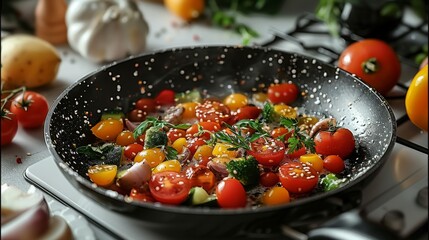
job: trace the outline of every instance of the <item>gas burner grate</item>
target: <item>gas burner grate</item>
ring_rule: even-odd
[[[293,29],[287,32],[283,32],[275,31],[273,38],[259,45],[266,47],[270,47],[282,41],[286,41],[294,44],[298,46],[307,53],[315,53],[321,55],[323,61],[331,64],[335,64],[341,53],[346,47],[354,42],[364,39],[364,38],[351,32],[342,27],[339,37],[333,37],[330,33],[325,23],[319,19],[312,13],[304,13],[298,17]],[[428,41],[428,23],[426,19],[417,24],[413,24],[403,21],[399,25],[392,33],[383,40],[391,46],[399,56],[401,63],[417,70],[419,65],[414,61],[417,54],[422,51],[423,47]],[[427,154],[429,153],[428,148],[423,147],[398,136],[396,142],[404,145],[421,152]],[[408,115],[405,115],[396,119],[398,127],[399,126],[409,121]],[[401,99],[405,100],[405,94],[398,96],[387,96],[386,99],[390,100]],[[397,86],[406,93],[408,86],[403,83],[398,82]],[[325,41],[321,41],[322,37]],[[331,43],[328,45],[325,43]]]

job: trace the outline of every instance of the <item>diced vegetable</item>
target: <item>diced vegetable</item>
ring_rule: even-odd
[[[248,157],[246,158],[241,158],[237,160],[232,160],[226,164],[226,167],[230,175],[240,181],[244,186],[248,186],[257,184],[259,181],[259,177],[260,173],[259,171],[258,162],[252,157]]]

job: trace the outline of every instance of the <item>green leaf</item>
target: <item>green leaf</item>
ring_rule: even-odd
[[[165,149],[166,156],[167,160],[172,160],[177,159],[178,151],[174,148],[170,146],[166,146]]]
[[[262,114],[261,112],[262,117],[262,121],[266,123],[271,123],[275,121],[275,117],[274,106],[271,104],[267,102],[266,102],[263,107]]]

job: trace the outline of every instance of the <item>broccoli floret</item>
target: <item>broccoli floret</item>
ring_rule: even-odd
[[[330,191],[336,189],[340,186],[343,181],[342,179],[338,179],[338,178],[335,174],[331,173],[330,173],[320,180],[320,183],[324,191]]]
[[[246,157],[248,158],[241,158],[237,160],[232,160],[226,164],[227,172],[228,170],[229,175],[235,178],[241,182],[244,186],[249,186],[257,184],[259,180],[259,176],[260,174],[259,170],[258,163],[255,158],[251,157]]]
[[[158,127],[150,127],[146,132],[145,136],[144,147],[147,149],[156,147],[165,146],[167,145],[168,139],[166,132],[161,129]]]

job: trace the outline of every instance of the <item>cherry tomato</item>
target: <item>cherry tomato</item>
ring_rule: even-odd
[[[234,121],[237,122],[244,119],[256,119],[261,114],[262,110],[255,106],[248,105],[238,109],[235,116],[234,117]]]
[[[277,186],[270,189],[266,192],[263,195],[261,200],[263,204],[269,206],[282,204],[289,203],[290,201],[290,196],[288,191],[283,187],[282,187]]]
[[[172,128],[167,132],[167,136],[171,143],[172,143],[178,139],[179,138],[185,137],[186,135],[186,134],[185,130]]]
[[[170,171],[179,173],[181,170],[181,165],[179,161],[177,160],[169,160],[161,163],[154,168],[152,172],[155,173],[167,171]]]
[[[279,84],[276,84],[269,86],[267,93],[268,97],[269,100],[274,104],[282,103],[287,104],[294,102],[297,98],[299,93],[299,89],[298,88],[295,84],[291,83],[283,83]]]
[[[139,189],[132,188],[130,192],[129,197],[133,200],[144,202],[155,202],[155,200],[152,196],[150,192],[151,191],[143,191]]]
[[[230,110],[235,111],[247,105],[248,101],[248,97],[243,94],[237,93],[236,93],[228,95],[223,101],[223,105],[224,103]]]
[[[291,153],[287,153],[287,156],[291,159],[296,159],[305,154],[306,154],[306,150],[307,151],[305,147],[301,147],[301,148]]]
[[[206,145],[206,143],[204,139],[197,137],[193,138],[189,138],[187,141],[187,147],[190,151],[192,156],[194,155],[199,146]]]
[[[191,166],[186,169],[185,174],[188,179],[190,179],[192,187],[197,187],[195,186],[201,187],[208,192],[214,187],[216,180],[216,178],[213,172],[209,170],[206,166],[198,165],[194,166]]]
[[[292,193],[305,193],[309,192],[314,189],[318,182],[319,177],[316,171],[310,166],[304,163],[298,162],[289,162],[279,167],[279,176],[282,186]]]
[[[164,89],[166,90],[162,90],[155,98],[155,101],[157,105],[171,105],[175,103],[175,93],[174,91],[169,89]]]
[[[298,116],[298,115],[297,111],[293,107],[283,104],[276,104],[278,105],[274,105],[274,112],[280,116],[282,116],[286,118],[297,118]]]
[[[275,166],[279,164],[283,160],[285,152],[285,145],[279,140],[268,137],[264,138],[260,138],[252,142],[251,143],[251,150],[246,151],[248,154],[253,156],[260,164],[267,166]]]
[[[182,174],[175,172],[165,171],[153,174],[149,182],[149,188],[152,195],[158,202],[168,204],[177,205],[185,201],[191,188],[191,181]]]
[[[25,128],[35,128],[43,126],[45,119],[49,109],[48,101],[44,96],[38,93],[31,91],[25,91],[15,97],[10,107],[10,111],[15,114],[17,118],[19,123]]]
[[[277,174],[273,172],[269,171],[270,172],[265,172],[261,175],[259,181],[260,179],[260,184],[265,187],[271,187],[275,185],[279,182],[279,178]]]
[[[17,132],[18,128],[18,121],[15,115],[15,114],[12,113],[6,110],[2,110],[1,115],[1,146],[11,143]]]
[[[196,109],[196,116],[200,122],[216,122],[220,124],[224,122],[228,122],[231,118],[230,111],[230,109],[222,103],[215,101],[206,101],[202,104],[197,106]]]
[[[88,177],[89,177],[91,181],[100,186],[107,186],[112,184],[116,176],[117,172],[117,166],[115,165],[93,165],[88,168]]]
[[[209,161],[213,158],[213,153],[212,155],[213,149],[214,148],[208,145],[203,145],[198,147],[193,157],[195,159],[199,161],[197,162],[201,165],[206,166]]]
[[[342,158],[349,156],[355,149],[355,140],[353,135],[351,131],[345,128],[338,128],[334,131],[325,131],[323,130],[318,132],[314,138],[316,153],[323,155],[338,155]]]
[[[428,131],[428,65],[425,65],[414,77],[407,91],[405,101],[406,111],[409,118],[412,123],[423,130]]]
[[[323,167],[327,170],[333,173],[337,173],[336,174],[341,172],[344,170],[345,166],[344,160],[340,157],[336,155],[327,155],[323,160]]]
[[[293,132],[288,130],[288,129],[283,127],[279,127],[274,129],[271,131],[271,136],[275,139],[282,139],[284,143],[287,143],[289,139]]]
[[[96,125],[91,128],[92,133],[98,138],[102,140],[108,141],[112,141],[116,139],[119,134],[123,131],[123,124],[122,120],[114,119],[110,119],[102,120],[96,124]]]
[[[301,155],[299,158],[301,162],[305,163],[313,167],[317,172],[321,172],[323,169],[323,161],[321,157],[317,154],[308,153],[308,154]]]
[[[203,12],[205,8],[205,1],[203,0],[164,0],[165,5],[168,10],[181,18],[186,21],[190,21],[190,20],[198,18]]]
[[[182,114],[182,118],[185,119],[191,119],[196,117],[196,106],[198,106],[198,103],[194,102],[186,102],[181,104],[184,109],[184,112]]]
[[[221,143],[217,142],[213,148],[212,154],[217,157],[226,157],[233,158],[237,156],[238,152],[235,150],[228,150],[234,147],[233,146],[233,145],[225,143]]]
[[[386,95],[397,83],[399,79],[401,71],[401,64],[394,50],[386,43],[380,40],[374,39],[364,39],[348,46],[341,54],[338,61],[338,66],[343,69],[358,76],[365,82],[383,95]]]
[[[143,150],[143,146],[140,144],[136,143],[132,143],[128,145],[124,148],[124,155],[129,159],[133,160],[137,154]]]
[[[159,148],[153,148],[149,149],[145,149],[137,153],[137,154],[134,158],[134,162],[140,162],[144,161],[149,164],[150,167],[152,168],[156,167],[165,160],[166,156],[163,150]]]
[[[140,99],[136,101],[135,108],[143,111],[148,113],[155,112],[156,110],[156,103],[154,99],[150,98],[140,98]]]
[[[116,138],[116,144],[120,145],[121,146],[126,146],[135,142],[134,135],[133,137],[133,132],[132,132],[128,130],[125,130],[120,133],[119,134]]]
[[[128,114],[128,119],[132,122],[141,122],[145,120],[147,115],[148,115],[148,112],[144,111],[140,109],[132,109]]]
[[[186,139],[187,138],[182,137],[177,139],[172,143],[171,147],[172,146],[176,151],[177,149],[178,153],[182,153],[184,148],[187,147],[188,143]]]
[[[199,137],[208,140],[210,137],[210,132],[216,132],[222,129],[219,123],[215,122],[200,122],[195,124],[194,124],[189,128],[186,131],[186,135],[188,138],[191,137]],[[201,135],[197,136],[199,132],[200,134]]]
[[[218,203],[220,207],[225,208],[241,208],[246,206],[247,202],[247,197],[246,192],[242,184],[236,179],[231,178],[220,181],[216,188],[216,194]]]

